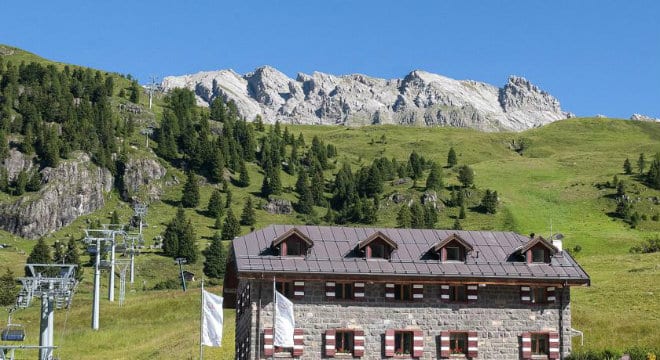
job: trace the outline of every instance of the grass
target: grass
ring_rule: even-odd
[[[308,146],[315,135],[338,148],[336,169],[325,172],[329,182],[342,162],[348,162],[354,170],[380,156],[405,161],[413,149],[428,159],[444,164],[449,147],[455,147],[460,164],[468,164],[475,169],[476,194],[486,189],[497,190],[501,201],[497,215],[486,215],[468,208],[467,218],[461,221],[465,229],[505,229],[527,234],[533,232],[546,236],[555,231],[564,234],[564,247],[570,249],[578,245],[583,249],[575,256],[592,278],[592,286],[572,289],[573,327],[585,333],[584,349],[625,348],[633,345],[656,346],[660,343],[659,254],[629,254],[628,249],[643,239],[660,234],[660,223],[647,218],[635,229],[608,214],[614,210],[613,189],[600,186],[615,175],[630,185],[631,192],[643,199],[660,195],[660,191],[646,188],[633,177],[621,174],[625,157],[635,161],[641,151],[649,157],[660,150],[660,124],[604,119],[570,119],[520,133],[484,133],[466,129],[381,126],[358,128],[306,126],[289,127],[296,137],[302,131]],[[198,353],[199,291],[150,291],[157,282],[177,278],[177,269],[171,259],[160,256],[154,249],[137,257],[137,280],[123,307],[103,300],[101,306],[101,328],[97,333],[90,329],[91,269],[85,268],[85,281],[81,284],[70,311],[56,313],[57,342],[62,358],[90,359],[95,358],[195,358]],[[148,246],[175,214],[185,176],[179,171],[168,167],[168,176],[176,176],[181,184],[165,188],[161,201],[150,204],[146,220],[145,236]],[[78,219],[74,223],[50,236],[49,241],[65,238],[69,233],[79,236],[90,219],[108,219],[116,209],[125,222],[133,211],[114,194],[108,194],[104,209]],[[185,209],[194,225],[201,251],[214,233],[214,220],[203,214],[215,184],[201,186],[201,201],[197,209]],[[401,185],[386,184],[377,226],[394,226],[399,206],[387,200],[387,195],[397,192],[418,196],[424,184],[423,178],[414,189],[410,183]],[[33,243],[0,232],[0,243],[9,243],[13,247],[0,250],[0,262],[9,266],[18,274],[22,273],[22,264]],[[243,189],[231,186],[233,213],[239,217],[247,196],[253,196],[256,204],[264,201],[257,197],[263,175],[257,165],[249,164],[250,185]],[[226,311],[225,348],[207,350],[210,357],[228,358],[233,356],[233,312]],[[307,219],[299,216],[271,215],[258,208],[256,229],[274,223],[307,223]],[[29,325],[31,335],[36,333],[37,317],[36,307],[17,313],[16,319]],[[450,228],[459,212],[455,207],[441,210],[438,228]],[[283,174],[284,197],[295,202],[295,177]],[[635,208],[649,215],[660,210],[660,206],[642,201]],[[446,186],[458,184],[454,170],[444,169]],[[147,156],[142,138],[135,138],[136,156]],[[528,145],[521,154],[511,149],[510,144],[522,140]],[[202,260],[186,269],[202,275]],[[449,189],[439,193],[441,199],[449,198]],[[473,204],[479,203],[479,194],[468,200]],[[317,208],[319,217],[325,213],[324,208]],[[384,134],[387,141],[379,143]],[[573,346],[580,348],[578,339]]]

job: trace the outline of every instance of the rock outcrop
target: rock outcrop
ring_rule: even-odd
[[[166,169],[157,161],[153,159],[141,158],[131,158],[126,163],[123,179],[124,184],[124,188],[121,195],[124,201],[136,200],[136,196],[140,195],[145,198],[141,201],[147,200],[149,202],[159,200],[162,193],[162,188],[157,181],[161,179],[166,175]]]
[[[562,110],[558,100],[521,77],[511,76],[504,87],[500,88],[481,82],[456,80],[419,70],[413,71],[402,79],[380,79],[358,74],[339,76],[316,72],[310,75],[300,73],[295,80],[273,68],[266,66],[242,76],[231,70],[203,72],[191,75],[166,77],[160,86],[166,91],[179,87],[188,88],[195,92],[199,104],[208,106],[218,95],[226,101],[233,101],[242,116],[249,120],[260,114],[265,121],[300,124],[334,124],[349,125],[388,124],[467,127],[488,131],[509,130],[518,131],[574,116]]]
[[[644,121],[648,121],[655,122],[660,121],[660,119],[651,117],[646,115],[634,113],[630,118],[630,120]]]
[[[91,213],[104,205],[104,195],[110,191],[113,183],[113,177],[107,169],[100,168],[92,163],[89,156],[83,153],[75,153],[70,160],[63,161],[55,168],[46,168],[41,171],[42,179],[42,187],[38,192],[26,194],[17,200],[11,203],[0,204],[0,228],[22,237],[31,238],[36,238],[47,234],[69,224],[79,216]]]

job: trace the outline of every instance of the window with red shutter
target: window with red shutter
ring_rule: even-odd
[[[325,356],[328,357],[334,357],[336,352],[336,332],[334,329],[330,329],[325,331]]]
[[[304,340],[304,336],[303,329],[297,328],[295,329],[294,330],[294,345],[292,353],[292,356],[297,357],[302,356],[303,354]]]

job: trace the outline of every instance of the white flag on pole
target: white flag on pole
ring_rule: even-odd
[[[285,347],[294,347],[294,331],[295,325],[293,307],[293,303],[280,293],[276,291],[276,308],[275,331],[275,336],[273,344],[276,346]]]
[[[223,297],[216,295],[205,290],[203,290],[203,299],[202,334],[202,345],[212,346],[217,347],[221,346],[223,325]]]

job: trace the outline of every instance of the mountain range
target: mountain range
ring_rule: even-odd
[[[198,104],[208,106],[217,96],[235,103],[241,115],[251,121],[258,115],[267,123],[278,121],[288,124],[326,124],[354,126],[374,124],[389,124],[464,127],[487,131],[519,131],[544,125],[557,120],[575,117],[572,113],[562,110],[559,101],[524,78],[511,75],[503,88],[472,80],[457,80],[420,70],[413,71],[401,79],[383,79],[357,74],[338,76],[317,72],[310,75],[299,73],[294,80],[273,67],[264,66],[242,76],[232,70],[207,71],[189,75],[165,77],[161,84],[163,90],[168,91],[174,88],[187,88],[195,92]]]

